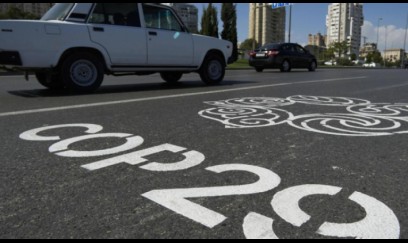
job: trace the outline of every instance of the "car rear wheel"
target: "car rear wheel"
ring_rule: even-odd
[[[255,68],[256,72],[260,73],[264,71],[264,69],[262,68]]]
[[[173,84],[177,83],[182,78],[183,74],[184,73],[178,72],[164,72],[160,73],[162,79],[168,83]]]
[[[36,78],[40,84],[49,89],[54,90],[62,90],[64,87],[64,85],[59,75],[50,73],[48,72],[36,72],[35,74]]]
[[[281,72],[290,72],[291,70],[291,65],[289,61],[288,60],[284,60],[281,66]]]
[[[209,85],[213,85],[221,83],[223,81],[225,74],[225,70],[226,68],[224,60],[218,55],[213,54],[209,54],[206,58],[199,72],[201,78],[203,82]]]
[[[101,61],[94,55],[90,53],[73,53],[64,60],[62,64],[61,71],[63,82],[68,90],[76,92],[92,92],[99,88],[103,81],[104,75],[104,67]]]

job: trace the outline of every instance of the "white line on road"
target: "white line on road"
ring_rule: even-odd
[[[368,78],[364,76],[362,77],[342,78],[330,79],[316,80],[310,81],[290,82],[282,83],[267,85],[263,85],[247,87],[231,89],[215,90],[203,92],[190,93],[171,95],[160,96],[144,98],[133,99],[123,100],[104,102],[85,104],[68,106],[55,107],[49,108],[18,111],[12,112],[0,113],[0,117],[6,117],[20,115],[57,111],[77,109],[94,107],[103,106],[114,105],[147,101],[166,99],[175,98],[195,96],[211,94],[223,93],[241,91],[245,90],[260,89],[272,87],[293,85],[314,83],[331,82],[347,80],[365,79]]]

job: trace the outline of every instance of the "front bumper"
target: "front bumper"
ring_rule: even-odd
[[[22,66],[23,64],[19,52],[15,51],[1,51],[0,49],[0,65],[5,65],[18,66]]]
[[[228,65],[231,64],[232,64],[236,61],[233,56],[232,56],[228,58]]]

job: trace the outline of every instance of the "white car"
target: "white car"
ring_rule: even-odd
[[[171,83],[178,82],[184,73],[196,72],[200,74],[202,80],[208,84],[219,84],[224,78],[226,66],[230,63],[233,46],[231,42],[201,35],[191,34],[171,7],[158,4],[136,3],[57,3],[39,20],[8,20],[0,21],[0,68],[11,70],[20,70],[28,72],[35,72],[38,81],[47,88],[54,89],[66,89],[78,92],[90,92],[99,88],[105,75],[143,75],[159,73],[164,80]]]
[[[337,62],[335,61],[328,61],[324,63],[324,65],[331,66],[336,66],[337,64]]]
[[[377,63],[367,63],[363,64],[363,67],[373,67],[371,68],[381,67],[381,65]]]

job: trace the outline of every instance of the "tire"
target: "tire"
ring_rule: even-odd
[[[62,63],[61,70],[62,79],[65,86],[69,91],[77,92],[82,93],[87,93],[92,92],[99,88],[103,81],[104,75],[104,66],[100,59],[94,55],[90,53],[81,53],[77,52],[72,54],[65,59]]]
[[[47,72],[36,72],[35,74],[36,78],[40,84],[47,88],[51,90],[62,90],[64,89],[64,85],[63,82],[58,74],[54,74]]]
[[[264,71],[264,69],[262,68],[255,68],[256,72],[260,73]]]
[[[281,69],[280,68],[281,72],[290,72],[291,70],[291,65],[289,61],[287,60],[285,60],[282,62]]]
[[[317,64],[316,61],[312,61],[310,64],[309,68],[307,69],[311,72],[315,72],[317,68]]]
[[[214,85],[218,84],[222,82],[224,78],[226,69],[225,61],[218,55],[213,54],[209,54],[205,59],[203,64],[199,72],[202,81],[208,85]]]
[[[183,75],[183,73],[179,72],[163,72],[161,73],[160,74],[162,79],[168,83],[173,84],[179,82]]]

